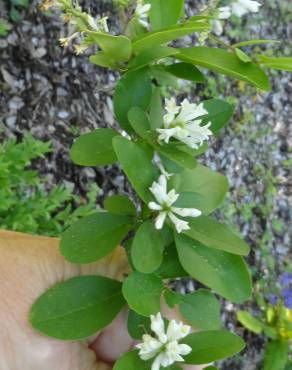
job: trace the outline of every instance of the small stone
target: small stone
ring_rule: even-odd
[[[24,105],[24,104],[23,100],[19,97],[15,96],[17,97],[13,97],[8,103],[9,109],[13,110],[17,110],[21,109]]]
[[[5,121],[7,126],[12,129],[15,129],[15,125],[17,120],[17,116],[10,116],[6,118]]]
[[[58,117],[61,119],[65,119],[69,117],[69,112],[62,110],[64,111],[59,111],[58,113]]]

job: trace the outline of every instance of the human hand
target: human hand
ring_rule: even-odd
[[[120,280],[128,269],[127,260],[123,248],[117,248],[114,253],[96,263],[87,265],[74,265],[68,262],[60,255],[58,247],[59,242],[57,238],[38,237],[25,234],[6,231],[0,231],[0,320],[1,324],[0,337],[0,370],[111,370],[113,363],[134,345],[127,331],[127,313],[126,308],[121,312],[111,325],[87,340],[65,342],[46,337],[36,332],[30,325],[28,321],[29,310],[36,298],[51,286],[76,275],[98,274]],[[165,310],[165,314],[170,318],[177,316],[176,311]],[[184,370],[198,370],[203,368],[196,366],[185,366]]]

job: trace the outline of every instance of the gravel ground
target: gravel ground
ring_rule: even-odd
[[[104,193],[131,193],[130,187],[117,166],[96,169],[76,167],[69,159],[68,152],[73,140],[82,133],[98,127],[115,125],[112,109],[112,91],[117,75],[89,64],[86,56],[75,56],[71,50],[59,48],[58,39],[68,32],[55,15],[43,16],[32,3],[31,9],[23,14],[23,20],[14,28],[7,38],[0,39],[0,141],[15,134],[20,139],[25,131],[30,131],[36,138],[53,142],[54,152],[36,165],[43,174],[49,175],[52,187],[57,183],[75,187],[75,192],[85,196],[88,182],[96,181]],[[230,193],[227,201],[218,216],[233,224],[244,236],[253,249],[249,259],[255,279],[270,279],[269,256],[276,257],[273,277],[281,272],[292,256],[291,237],[288,226],[291,221],[292,194],[291,189],[291,165],[289,170],[288,160],[292,145],[291,104],[292,84],[291,75],[281,72],[272,74],[273,93],[260,93],[248,87],[241,94],[242,85],[228,79],[216,86],[216,80],[212,79],[215,93],[222,97],[231,96],[239,101],[232,124],[212,144],[202,162],[228,176],[230,183]],[[291,18],[288,14],[289,0],[267,1],[259,14],[241,25],[242,32],[229,31],[233,41],[239,39],[241,34],[250,35],[254,38],[272,38],[286,41],[274,48],[280,54],[287,54],[291,48]],[[261,369],[260,361],[263,344],[262,340],[237,327],[233,304],[224,303],[223,318],[227,327],[244,335],[248,345],[244,354],[221,365],[222,370],[232,369],[251,370]],[[93,14],[110,15],[112,29],[116,27],[115,17],[110,1],[96,2],[88,0],[82,2],[83,6],[91,9]],[[194,96],[210,97],[210,90],[193,87],[189,92]],[[180,289],[192,291],[195,285],[190,281],[178,283]],[[188,11],[192,12],[204,2],[188,1]],[[5,14],[6,8],[0,6],[0,16]],[[245,306],[255,309],[252,301]],[[185,38],[184,43],[192,42],[191,38]]]

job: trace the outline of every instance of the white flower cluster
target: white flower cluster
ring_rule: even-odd
[[[138,20],[141,25],[147,28],[148,28],[148,14],[151,8],[151,4],[144,4],[144,1],[142,0],[137,0],[137,6],[135,12],[135,16]]]
[[[221,22],[219,21],[220,20],[224,20],[229,18],[232,14],[238,17],[242,17],[250,12],[254,13],[258,12],[259,8],[261,5],[258,1],[250,0],[237,0],[233,2],[228,6],[219,7],[218,10],[218,20],[214,20],[213,21],[213,30],[217,35],[221,35],[223,31],[223,28]]]
[[[176,193],[174,189],[167,192],[167,179],[165,175],[160,175],[158,182],[154,182],[150,188],[150,190],[154,196],[157,202],[149,202],[148,206],[151,210],[158,211],[159,213],[155,221],[155,229],[162,229],[167,216],[171,220],[175,227],[178,233],[182,232],[184,230],[189,230],[190,228],[188,222],[180,219],[174,215],[176,214],[183,217],[198,217],[203,213],[199,210],[194,208],[182,208],[174,207],[173,205],[177,200],[179,198],[179,194]]]
[[[198,105],[190,103],[186,98],[179,107],[177,106],[174,98],[166,99],[166,108],[167,114],[164,115],[164,128],[156,130],[160,134],[158,138],[161,141],[168,143],[171,137],[173,137],[194,149],[198,149],[200,145],[202,145],[204,140],[207,140],[212,133],[209,129],[211,122],[201,127],[201,120],[197,118],[209,113],[204,108],[202,103]]]
[[[151,329],[157,338],[154,337],[148,334],[142,335],[143,342],[135,347],[139,349],[139,354],[141,359],[147,361],[150,359],[155,358],[155,359],[150,370],[159,370],[161,366],[165,368],[170,366],[176,362],[183,362],[184,360],[182,356],[188,355],[192,351],[191,347],[185,344],[179,344],[178,342],[189,334],[191,330],[190,326],[185,325],[181,322],[177,323],[174,319],[169,323],[166,332],[165,329],[165,325],[160,313],[151,317]]]

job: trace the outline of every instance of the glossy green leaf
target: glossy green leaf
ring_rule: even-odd
[[[102,33],[98,31],[88,31],[87,29],[87,33],[91,39],[99,45],[101,49],[109,55],[114,60],[123,62],[129,60],[132,50],[132,45],[130,39],[125,36],[121,35],[117,36],[110,35],[109,33]]]
[[[85,134],[81,135],[75,142],[72,147],[70,152],[70,156],[73,162],[79,165],[86,166],[99,166],[111,164],[115,163],[117,159],[115,152],[112,145],[112,139],[116,136],[118,136],[118,133],[112,129],[101,128]]]
[[[131,227],[131,218],[126,216],[117,215],[103,212],[99,212],[85,217],[77,221],[62,234],[60,246],[61,252],[66,259],[74,263],[90,263],[98,260],[110,253],[127,234]]]
[[[149,15],[151,24],[154,31],[169,27],[177,23],[177,22],[182,15],[183,11],[184,4],[184,0],[147,0],[151,5],[150,13]]]
[[[176,189],[178,193],[187,192],[192,192],[201,194],[208,202],[209,212],[211,212],[217,208],[222,202],[228,189],[228,181],[226,177],[217,172],[212,171],[208,168],[201,165],[197,165],[196,169],[190,170],[185,170],[182,172],[171,177],[169,184],[170,187]]]
[[[186,230],[185,234],[194,239],[209,247],[235,254],[243,255],[247,255],[249,252],[249,247],[244,240],[233,234],[227,226],[221,223],[214,219],[210,218],[206,216],[200,216],[200,217],[189,219],[190,230]]]
[[[106,68],[117,69],[117,65],[115,60],[108,54],[107,53],[102,51],[99,51],[95,53],[97,54],[92,55],[89,57],[89,61],[93,64]]]
[[[157,271],[156,272],[158,275],[165,279],[173,279],[181,277],[186,277],[188,274],[183,268],[179,260],[178,256],[177,251],[174,244],[171,244],[165,248],[163,255],[163,261],[161,265]]]
[[[245,63],[253,62],[252,61],[252,59],[248,56],[250,55],[248,55],[240,49],[239,48],[235,48],[235,53],[239,59]]]
[[[218,99],[211,99],[203,102],[204,108],[208,111],[207,115],[201,117],[201,125],[205,125],[209,122],[212,122],[210,128],[212,132],[216,134],[220,129],[226,125],[231,118],[234,112],[234,107],[228,103],[222,100]]]
[[[152,63],[163,58],[174,55],[178,53],[178,51],[174,48],[163,46],[159,46],[155,48],[151,48],[143,50],[137,56],[132,59],[128,66],[128,68],[133,70],[147,66]]]
[[[204,76],[199,70],[198,68],[191,64],[190,63],[180,62],[181,63],[170,64],[172,65],[165,66],[165,70],[178,78],[196,82],[201,83],[205,82],[206,80]]]
[[[150,107],[150,123],[152,130],[155,130],[163,126],[163,117],[164,113],[160,91],[161,90],[157,87],[156,86],[153,90]]]
[[[211,330],[209,331],[204,331],[191,334],[184,339],[183,343],[188,345],[192,347],[192,352],[188,355],[184,357],[185,363],[190,364],[203,364],[227,358],[241,351],[245,346],[244,342],[241,338],[234,334],[227,331],[219,330]]]
[[[145,113],[141,108],[137,107],[133,107],[129,112],[128,114],[128,118],[131,125],[134,130],[141,138],[146,139],[149,137],[151,129],[149,120]]]
[[[252,40],[240,42],[237,43],[232,45],[232,47],[237,48],[241,47],[257,45],[271,43],[280,43],[281,41],[276,40],[254,39],[256,40]]]
[[[206,330],[210,330],[219,329],[221,325],[220,312],[220,304],[213,294],[209,291],[204,289],[200,289],[194,293],[183,296],[182,302],[180,303],[179,308],[181,315],[186,319],[189,324],[198,329]]]
[[[192,239],[183,235],[178,235],[176,238],[176,245],[180,261],[184,269],[194,278],[203,284],[207,286],[227,299],[237,303],[242,303],[251,296],[251,279],[245,263],[242,257],[207,247]]]
[[[148,370],[151,368],[152,360],[146,361],[142,360],[139,356],[137,351],[132,351],[124,354],[122,356],[114,365],[113,370]]]
[[[171,161],[184,168],[192,169],[196,167],[197,166],[197,162],[195,158],[190,154],[182,150],[178,147],[170,143],[166,145],[165,145],[154,144],[156,151],[171,160]]]
[[[188,192],[181,192],[178,199],[174,204],[175,207],[184,208],[195,208],[201,211],[203,215],[204,214],[207,214],[209,210],[208,204],[208,200],[205,197],[198,193]]]
[[[262,55],[257,55],[258,59],[263,66],[268,68],[272,68],[278,70],[288,71],[292,72],[292,57],[278,57],[280,58],[274,57],[269,57]]]
[[[114,108],[115,114],[119,123],[123,129],[131,133],[133,130],[129,123],[128,118],[128,114],[129,110],[133,107],[139,107],[144,110],[148,109],[151,99],[152,91],[151,80],[148,73],[148,70],[143,68],[135,71],[131,71],[124,74],[117,84],[113,100],[114,104]]]
[[[142,52],[141,51],[152,47],[156,47],[159,45],[165,44],[169,42],[195,32],[200,32],[208,30],[210,27],[209,22],[199,21],[194,21],[188,22],[178,25],[173,26],[157,31],[149,32],[133,41],[133,51],[136,53]]]
[[[264,370],[281,370],[285,369],[285,367],[288,361],[289,347],[289,343],[288,341],[280,340],[275,340],[269,342],[266,348],[264,358]]]
[[[245,311],[238,311],[237,314],[237,318],[240,323],[246,328],[251,331],[257,334],[260,334],[263,330],[265,326],[266,325]]]
[[[175,173],[180,173],[184,171],[184,168],[173,161],[171,160],[167,157],[160,153],[159,153],[161,161],[165,169],[168,173],[177,174]]]
[[[205,368],[203,369],[205,370],[217,370],[219,369],[215,366],[209,366]]]
[[[138,194],[143,200],[146,203],[152,200],[152,196],[150,193],[149,189],[154,181],[158,179],[159,174],[157,169],[147,157],[146,152],[137,144],[122,137],[118,137],[113,139],[113,145],[116,152],[118,158],[121,163],[122,168],[134,188]]]
[[[122,287],[123,294],[130,308],[139,314],[143,316],[149,316],[156,313],[160,311],[160,298],[163,286],[162,279],[158,275],[154,274],[145,274],[138,272],[132,272],[126,279],[123,284],[123,289]]]
[[[132,261],[135,268],[139,271],[143,273],[151,273],[158,269],[162,262],[163,258],[163,250],[164,246],[162,238],[159,231],[154,227],[153,221],[149,220],[141,224],[136,233],[134,239],[131,250]]]
[[[167,289],[164,292],[164,297],[165,301],[170,308],[174,308],[176,304],[177,305],[181,303],[183,299],[183,295],[171,290]]]
[[[73,340],[82,339],[90,336],[110,324],[125,304],[121,291],[121,283],[117,281],[104,277],[98,276],[78,276],[65,281],[54,286],[39,297],[33,305],[31,309],[29,318],[34,328],[49,336],[64,340]]]
[[[144,334],[152,332],[151,331],[151,322],[149,317],[142,316],[136,313],[135,311],[129,310],[128,318],[127,323],[128,331],[130,335],[133,339],[140,340]]]
[[[156,66],[151,66],[150,69],[149,73],[151,74],[152,79],[154,79],[156,84],[162,87],[167,86],[174,87],[172,88],[176,88],[178,87],[178,83],[177,79],[174,75],[170,73],[165,70],[165,66],[155,65]]]
[[[189,47],[191,48],[180,49],[181,53],[176,55],[176,58],[187,62],[192,63],[223,74],[234,77],[234,78],[248,82],[263,90],[270,91],[270,86],[268,78],[262,69],[253,63],[244,63],[234,54],[224,49],[204,47]]]
[[[132,201],[126,196],[122,195],[114,195],[107,197],[104,202],[104,208],[108,210],[110,212],[114,214],[125,215],[135,215],[136,213],[136,208]]]

